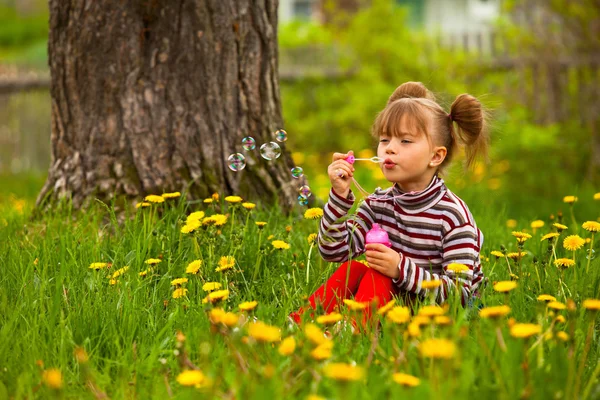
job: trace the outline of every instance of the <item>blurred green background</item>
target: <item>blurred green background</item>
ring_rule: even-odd
[[[458,159],[445,178],[450,188],[466,200],[475,215],[491,209],[517,220],[521,227],[528,227],[529,221],[561,212],[556,206],[566,194],[580,197],[576,209],[582,220],[600,217],[593,195],[600,190],[598,113],[600,79],[598,6],[587,0],[518,1],[498,0],[404,0],[340,1],[280,0],[279,17],[280,71],[284,121],[289,138],[285,145],[293,154],[295,162],[304,168],[314,194],[326,200],[329,185],[325,172],[333,151],[353,150],[364,156],[374,155],[375,145],[370,136],[371,124],[393,90],[404,81],[421,81],[436,94],[446,110],[457,95],[466,92],[477,96],[490,111],[492,144],[489,162],[480,162],[470,171],[465,171]],[[50,97],[47,89],[5,93],[0,90],[0,202],[34,201],[50,162]],[[47,58],[48,11],[46,2],[34,0],[0,0],[0,82],[30,77],[48,79]],[[357,181],[367,190],[386,185],[379,170],[363,162],[357,168]]]

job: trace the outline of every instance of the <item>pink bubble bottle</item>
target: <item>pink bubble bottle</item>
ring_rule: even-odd
[[[377,243],[382,244],[390,248],[392,247],[389,237],[386,231],[381,228],[379,224],[374,223],[371,230],[367,232],[365,240],[366,240],[366,244],[370,244]]]

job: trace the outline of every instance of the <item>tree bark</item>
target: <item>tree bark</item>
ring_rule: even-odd
[[[107,200],[123,195],[133,198],[170,191],[186,191],[191,198],[204,198],[214,192],[237,194],[250,199],[259,197],[269,202],[278,198],[280,204],[288,208],[296,202],[298,187],[303,183],[291,177],[292,159],[281,142],[282,156],[273,162],[261,158],[258,149],[262,143],[274,141],[273,132],[283,127],[278,76],[277,27],[277,0],[84,0],[49,0],[50,14],[49,59],[51,74],[52,121],[51,131],[52,161],[47,181],[38,198],[38,205],[67,196],[78,209],[92,198]],[[240,172],[232,172],[227,165],[227,156],[237,152],[244,154],[248,165]],[[257,150],[247,152],[242,149],[241,138],[252,135],[257,141]]]

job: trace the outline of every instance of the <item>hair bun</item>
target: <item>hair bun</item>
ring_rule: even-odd
[[[406,82],[397,87],[389,98],[388,103],[389,104],[399,99],[406,98],[423,98],[435,101],[435,97],[432,92],[427,89],[423,83],[419,82]]]

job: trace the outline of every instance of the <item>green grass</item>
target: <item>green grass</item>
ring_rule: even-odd
[[[497,323],[508,348],[505,353],[499,346],[494,322],[479,318],[476,310],[451,304],[446,314],[452,319],[452,326],[423,325],[420,339],[402,336],[403,327],[384,321],[382,335],[352,335],[348,328],[335,335],[331,362],[354,362],[365,369],[364,382],[343,384],[323,375],[325,363],[311,359],[312,346],[301,329],[288,327],[287,315],[303,303],[303,298],[323,283],[337,265],[322,262],[315,247],[311,249],[306,238],[318,229],[319,221],[304,219],[301,208],[290,216],[283,216],[277,207],[246,210],[222,201],[209,205],[178,200],[117,215],[111,206],[97,203],[85,212],[74,212],[67,202],[40,220],[29,220],[33,197],[41,179],[26,182],[22,178],[9,185],[15,194],[0,198],[0,398],[48,397],[97,398],[101,392],[112,398],[196,398],[198,391],[208,398],[305,398],[312,393],[328,398],[388,398],[392,396],[415,398],[483,396],[493,398],[515,398],[527,392],[533,398],[574,398],[587,394],[587,399],[598,395],[598,360],[600,356],[597,315],[581,308],[583,299],[599,298],[600,277],[598,256],[588,266],[584,248],[576,252],[577,266],[564,271],[565,296],[559,284],[560,271],[548,262],[550,255],[540,237],[552,229],[549,219],[523,246],[528,253],[519,266],[510,260],[512,271],[519,276],[518,287],[507,295],[494,292],[492,282],[510,279],[506,259],[489,256],[491,250],[517,251],[517,244],[505,224],[508,212],[482,207],[474,214],[485,235],[483,268],[490,282],[483,290],[482,301],[487,306],[509,303],[515,321],[540,324],[543,332],[565,330],[571,338],[566,342],[537,335],[527,340],[511,338],[505,317]],[[217,281],[231,292],[221,307],[237,313],[237,304],[254,299],[259,305],[253,315],[259,320],[282,329],[282,337],[293,335],[299,346],[293,356],[280,356],[276,344],[244,343],[249,322],[233,330],[212,327],[206,313],[210,306],[203,303],[202,282]],[[225,226],[203,228],[191,235],[179,232],[187,214],[197,210],[230,214]],[[430,337],[447,338],[458,347],[453,359],[430,361],[419,356],[419,343]],[[566,317],[566,323],[556,323],[536,296],[544,293],[553,295],[563,302],[573,299],[576,309],[556,312]],[[176,377],[193,363],[213,382],[208,388],[182,387]],[[572,257],[561,245],[566,234],[591,235],[580,226],[587,219],[595,220],[595,214],[573,222],[566,212],[563,222],[570,226],[556,247],[557,257]],[[42,369],[58,368],[62,374],[62,390],[53,390],[42,384]],[[421,378],[421,386],[405,390],[390,378],[399,370]],[[171,279],[188,276],[187,297],[174,300]],[[235,269],[224,272],[214,272],[220,256],[235,256]],[[139,277],[150,257],[162,259],[151,276]],[[185,275],[187,263],[199,259],[204,260],[199,275]],[[90,358],[87,363],[77,363],[73,352],[80,346]],[[289,250],[275,250],[270,242],[279,238],[292,246]],[[596,207],[590,197],[575,203],[575,210]],[[109,276],[123,266],[131,267],[111,286]],[[112,268],[96,271],[88,268],[92,262],[111,262]],[[259,231],[255,221],[267,221],[265,228]],[[185,334],[185,342],[177,341],[177,331]]]

